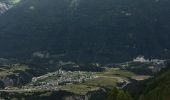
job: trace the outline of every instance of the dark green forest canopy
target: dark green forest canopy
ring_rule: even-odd
[[[49,52],[52,54],[64,54],[73,60],[79,61],[98,62],[122,62],[133,58],[139,55],[144,55],[148,57],[168,58],[170,54],[170,18],[170,1],[168,0],[24,0],[12,9],[0,16],[0,57],[21,57],[26,58],[32,55],[33,52],[40,51],[44,51]]]
[[[108,95],[107,99],[105,100],[133,100],[133,99],[130,94],[126,91],[120,90],[116,88],[113,88],[109,94]]]
[[[170,91],[170,79],[169,81],[170,77],[170,64],[168,64],[167,68],[164,69],[160,72],[153,78],[147,81],[144,86],[143,89],[144,89],[143,92],[140,97],[139,100],[169,100],[170,96],[169,97]]]

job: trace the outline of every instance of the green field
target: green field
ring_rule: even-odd
[[[90,91],[94,91],[99,89],[99,87],[91,86],[80,84],[69,84],[71,85],[66,85],[62,87],[62,90],[65,90],[76,94],[83,95],[84,95]]]
[[[120,70],[116,68],[108,68],[103,72],[101,72],[97,73],[97,76],[106,76],[110,77],[114,76],[125,77],[123,78],[131,77],[137,75],[135,73],[124,70]]]
[[[0,68],[0,76],[4,76],[11,75],[17,73],[17,71],[23,71],[23,72],[31,68],[27,67],[29,66],[17,64],[13,64],[13,65],[8,66],[10,67],[4,68]]]
[[[93,86],[104,87],[112,87],[116,86],[117,80],[116,78],[101,77],[99,78],[98,78],[91,80],[87,81],[84,83],[82,84],[85,84],[89,86]]]

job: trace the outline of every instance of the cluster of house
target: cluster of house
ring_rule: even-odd
[[[166,67],[165,64],[166,60],[154,59],[145,59],[145,57],[143,56],[140,56],[136,57],[134,60],[133,58],[133,62],[137,62],[146,63],[151,63],[154,65],[150,66],[149,67],[150,70],[151,68],[152,72],[157,72],[161,70],[161,69]]]
[[[162,64],[164,64],[165,60],[155,59],[145,59],[145,57],[143,56],[139,56],[135,58],[134,57],[133,62],[149,63]]]
[[[62,85],[71,84],[77,83],[81,83],[91,79],[97,78],[98,77],[94,74],[96,73],[91,72],[75,71],[68,71],[58,70],[58,71],[51,73],[49,73],[39,77],[34,77],[33,76],[31,85],[33,86],[37,86],[34,88],[45,89],[55,89],[52,87],[56,87],[56,88]]]

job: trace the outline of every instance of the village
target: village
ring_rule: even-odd
[[[90,72],[78,71],[66,71],[59,69],[58,71],[46,74],[38,77],[34,77],[32,78],[32,82],[28,85],[30,86],[24,86],[23,88],[33,87],[33,88],[41,90],[58,90],[58,88],[59,88],[63,85],[74,84],[78,83],[82,83],[88,80],[94,79],[97,78],[97,77],[94,72]]]

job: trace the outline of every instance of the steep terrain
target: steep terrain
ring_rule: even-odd
[[[169,100],[170,96],[169,93],[170,95],[170,79],[169,81],[170,77],[170,69],[166,69],[166,70],[160,73],[159,75],[152,79],[148,81],[146,85],[144,86],[146,86],[143,93],[140,98],[140,100]]]
[[[35,52],[39,51],[48,52],[53,55],[54,54],[64,54],[68,58],[75,61],[92,62],[122,62],[133,58],[139,55],[144,55],[152,58],[156,57],[161,58],[168,58],[170,54],[170,20],[169,22],[170,14],[169,12],[170,8],[170,0],[142,0],[138,1],[134,0],[49,0],[23,0],[18,5],[1,16],[0,17],[0,57],[7,57],[26,58],[31,56]]]
[[[0,15],[7,11],[18,4],[21,0],[0,0]]]

